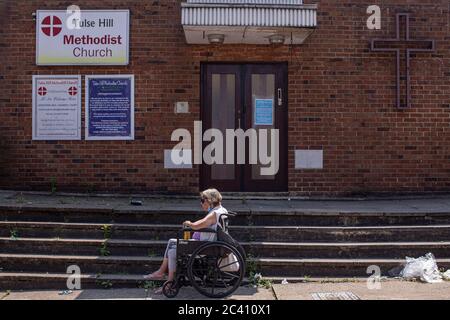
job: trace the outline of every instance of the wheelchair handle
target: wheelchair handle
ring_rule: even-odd
[[[225,214],[221,214],[223,215],[231,217],[235,217],[239,214],[238,213],[231,211],[227,211],[229,212]]]

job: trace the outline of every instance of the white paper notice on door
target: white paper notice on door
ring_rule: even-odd
[[[272,126],[274,123],[273,119],[274,117],[274,103],[273,99],[255,99],[255,106],[254,125],[257,126]]]
[[[49,76],[33,76],[33,140],[81,140],[81,76],[76,75],[74,76],[55,75]]]

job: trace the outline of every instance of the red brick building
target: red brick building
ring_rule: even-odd
[[[58,191],[170,193],[192,193],[211,184],[228,191],[266,191],[289,192],[295,195],[343,195],[385,192],[394,193],[441,192],[450,191],[450,13],[448,0],[389,0],[385,1],[337,0],[205,1],[166,0],[152,1],[79,0],[76,4],[83,10],[130,10],[129,64],[122,66],[44,66],[36,64],[36,16],[32,15],[38,10],[65,10],[72,2],[52,0],[41,1],[6,0],[0,2],[0,149],[0,189],[49,190],[53,181]],[[35,141],[32,134],[32,77],[36,75],[81,75],[83,80],[89,75],[135,75],[135,124],[134,141],[87,141],[84,132],[81,140],[65,141]],[[168,169],[164,153],[177,143],[171,141],[172,132],[180,127],[193,131],[195,121],[202,120],[205,128],[214,126],[225,118],[236,127],[249,128],[254,120],[254,96],[274,100],[274,126],[280,130],[280,169],[275,177],[262,179],[248,166],[215,167],[200,165],[182,169]],[[370,29],[367,22],[373,14],[367,11],[372,4],[381,8],[381,29]],[[399,43],[378,41],[371,47],[372,39],[395,39],[398,13],[409,13],[409,38],[424,42],[406,41],[407,15],[399,15]],[[410,89],[408,95],[405,48],[421,49],[425,52],[410,52]],[[399,86],[396,81],[396,52],[378,51],[372,49],[400,47]],[[188,110],[174,112],[177,102],[188,102]],[[83,126],[86,107],[83,99]],[[224,105],[235,105],[227,110]]]

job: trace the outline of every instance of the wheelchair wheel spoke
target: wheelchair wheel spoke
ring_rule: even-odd
[[[233,247],[228,244],[219,242],[212,242],[198,248],[191,256],[187,267],[190,281],[194,288],[200,293],[211,298],[223,298],[235,292],[241,283],[244,276],[245,264],[239,252]],[[236,257],[235,261],[230,262],[230,254]],[[231,267],[233,271],[236,267],[236,271],[225,272]]]
[[[229,286],[223,278],[222,275],[222,273],[219,273],[220,277],[221,280],[225,287],[226,288],[230,287]]]
[[[227,275],[233,278],[238,279],[239,277],[239,276],[228,272],[222,271],[222,273]]]
[[[233,264],[237,264],[240,262],[237,261],[235,261],[233,262],[223,266],[220,266],[219,270],[220,269],[221,270],[230,266],[235,265]]]

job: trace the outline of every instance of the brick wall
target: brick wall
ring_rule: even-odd
[[[325,194],[329,195],[380,192],[427,192],[450,191],[450,118],[450,33],[448,0],[396,0],[348,1],[344,0],[304,1],[319,4],[318,28],[305,44],[294,48],[244,45],[232,46],[194,46],[186,44],[180,21],[180,0],[141,1],[85,0],[75,1],[83,9],[131,9],[130,65],[123,67],[36,67],[35,62],[35,24],[31,14],[38,9],[65,9],[72,1],[5,0],[0,6],[2,13],[0,37],[0,145],[3,161],[0,173],[0,188],[50,190],[51,179],[56,178],[58,191],[163,192],[196,192],[199,184],[198,170],[164,170],[163,150],[171,148],[170,136],[173,130],[180,127],[191,128],[200,115],[200,62],[205,61],[223,61],[252,62],[289,61],[289,190],[295,194],[308,195]],[[95,142],[91,141],[41,142],[31,140],[32,74],[127,74],[136,76],[136,140],[132,142]],[[395,36],[395,12],[406,11],[412,14],[411,35],[416,38],[434,38],[437,42],[437,52],[414,55],[411,66],[413,108],[405,111],[395,110],[395,64],[393,55],[369,52],[369,41],[373,38]],[[294,170],[294,149],[324,149],[325,161],[323,170],[303,171]],[[366,26],[366,8],[373,3],[382,7],[382,31],[369,31]],[[174,101],[189,101],[192,113],[186,115],[174,115],[173,108]]]

